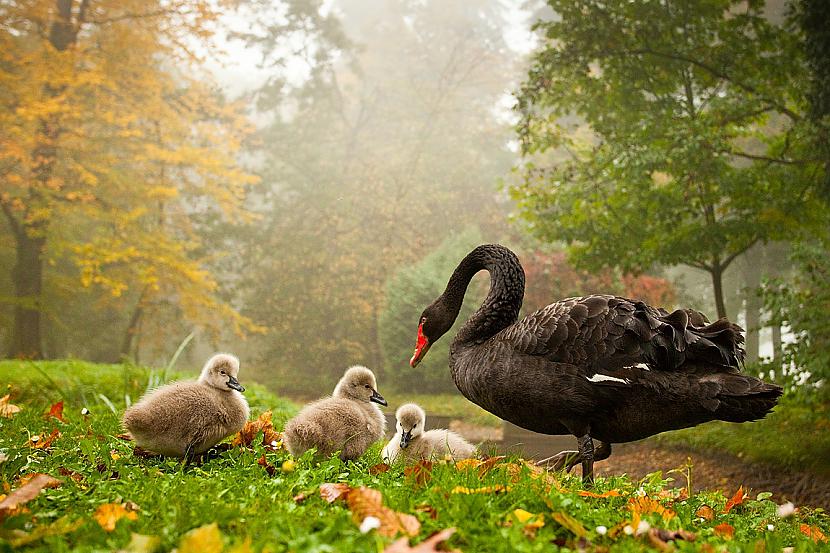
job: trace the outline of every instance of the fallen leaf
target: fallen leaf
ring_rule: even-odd
[[[21,408],[16,405],[9,403],[10,397],[10,393],[0,398],[0,416],[7,418],[11,418],[17,413],[21,411]]]
[[[704,504],[695,512],[695,515],[708,521],[712,521],[715,517],[715,513],[713,509],[709,506]]]
[[[93,517],[103,529],[109,532],[114,530],[118,521],[124,518],[131,520],[135,520],[139,517],[136,512],[127,509],[124,504],[108,503],[99,506],[93,515]]]
[[[660,514],[664,520],[669,520],[677,515],[674,511],[665,507],[655,500],[648,497],[647,495],[643,497],[637,497],[629,499],[628,506],[629,510],[636,515],[640,516],[655,513]]]
[[[799,528],[800,532],[811,539],[816,543],[822,542],[826,543],[828,539],[819,528],[809,525],[805,523],[802,523]]]
[[[391,544],[385,549],[383,553],[435,553],[443,550],[438,549],[439,544],[449,539],[456,530],[453,528],[448,528],[433,535],[422,542],[414,546],[410,546],[407,538],[402,538]],[[461,553],[457,550],[453,550],[454,553]]]
[[[510,490],[509,487],[502,485],[493,485],[476,488],[472,488],[460,486],[454,487],[451,491],[452,494],[463,494],[467,495],[476,494],[488,494],[506,492]]]
[[[723,537],[727,539],[732,539],[734,535],[735,528],[727,523],[722,523],[714,527],[714,531],[715,535]]]
[[[457,461],[455,464],[456,470],[463,471],[479,467],[483,462],[477,459],[472,458],[468,458]]]
[[[43,489],[56,487],[60,485],[62,481],[45,474],[35,474],[19,487],[11,493],[0,502],[0,520],[13,513],[20,506],[34,499]]]
[[[621,495],[619,491],[615,489],[601,493],[597,493],[586,490],[580,490],[579,495],[583,497],[600,498],[616,497],[620,497]]]
[[[244,541],[240,543],[234,545],[229,549],[224,552],[226,553],[253,553],[253,549],[251,547],[251,537],[246,537]],[[267,547],[262,550],[264,551],[268,551]]]
[[[45,437],[40,436],[36,435],[32,436],[26,445],[32,448],[37,449],[45,449],[50,448],[52,444],[61,434],[57,429],[53,429],[49,436]]]
[[[232,446],[236,446],[251,447],[254,439],[261,432],[263,433],[262,444],[270,449],[275,450],[282,448],[282,435],[274,429],[272,421],[272,412],[269,410],[260,415],[256,420],[246,422],[244,427],[235,437],[232,442]]]
[[[64,516],[51,523],[42,525],[36,527],[30,532],[19,531],[16,535],[8,540],[13,549],[26,545],[50,536],[64,535],[73,532],[79,528],[84,524],[84,520],[80,518],[73,520],[68,516]]]
[[[648,537],[652,544],[658,549],[662,551],[673,551],[673,546],[667,542],[680,540],[689,541],[695,541],[696,537],[693,533],[683,530],[672,531],[659,528],[651,528],[648,532]]]
[[[417,518],[411,515],[397,512],[382,505],[382,495],[380,491],[364,487],[350,489],[346,496],[346,500],[355,522],[358,526],[368,517],[376,517],[380,522],[378,533],[387,537],[393,537],[399,533],[411,536],[417,535],[420,529],[420,523]]]
[[[276,472],[276,468],[267,461],[265,454],[263,454],[258,460],[257,462],[259,466],[263,467],[269,476],[273,476]]]
[[[526,536],[531,538],[536,536],[537,530],[545,526],[544,515],[532,513],[523,509],[515,509],[512,514],[518,522],[523,525],[523,530]]]
[[[59,401],[51,406],[46,416],[47,418],[52,417],[57,419],[62,422],[66,422],[63,416],[64,401]]]
[[[159,549],[161,544],[161,539],[156,536],[145,535],[132,532],[130,541],[124,549],[119,550],[119,553],[152,553]]]
[[[388,472],[390,470],[390,466],[385,463],[379,463],[369,468],[369,472],[371,475],[375,475]]]
[[[319,492],[320,490],[320,496],[329,503],[333,503],[334,501],[348,493],[351,489],[350,485],[343,483],[325,483],[320,485]]]
[[[575,535],[581,538],[587,535],[587,531],[583,525],[578,520],[566,513],[561,511],[552,513],[551,516],[555,521]]]
[[[188,532],[182,537],[178,547],[178,553],[221,553],[223,548],[223,540],[216,522],[199,527]]]
[[[433,463],[429,461],[422,460],[414,465],[407,467],[404,471],[404,475],[408,478],[413,479],[417,486],[424,486],[431,478]]]
[[[747,495],[744,491],[741,485],[731,499],[728,500],[724,508],[723,513],[730,513],[731,509],[738,505],[742,504]]]
[[[121,433],[117,435],[116,434],[116,438],[127,441],[132,441],[133,439],[132,435],[126,432],[125,433]]]
[[[479,477],[482,477],[495,467],[503,464],[503,460],[507,457],[503,456],[494,456],[488,458],[481,463],[478,468]]]
[[[71,470],[64,467],[59,467],[58,472],[61,476],[65,476],[71,479],[76,482],[81,482],[85,478],[80,473]]]
[[[432,506],[428,504],[422,504],[415,507],[415,511],[418,512],[423,513],[427,515],[432,519],[437,519],[438,515],[436,509]]]
[[[308,497],[308,493],[306,492],[301,492],[293,497],[292,499],[297,503],[301,503],[307,499]]]

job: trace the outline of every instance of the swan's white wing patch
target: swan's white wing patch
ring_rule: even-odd
[[[589,382],[617,382],[625,384],[628,384],[628,380],[618,378],[609,376],[607,375],[603,375],[598,373],[589,378],[586,377]]]

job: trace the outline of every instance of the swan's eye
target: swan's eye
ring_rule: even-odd
[[[220,374],[225,375],[226,375],[226,373],[223,369],[221,372],[220,370]]]
[[[425,323],[427,319],[426,317],[422,317],[420,323],[421,321],[421,324]]]

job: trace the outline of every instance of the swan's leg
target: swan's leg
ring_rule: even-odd
[[[578,445],[580,458],[582,466],[583,479],[583,483],[589,484],[593,483],[594,444],[592,438],[587,434],[578,438]]]

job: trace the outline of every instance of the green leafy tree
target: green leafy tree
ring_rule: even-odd
[[[408,362],[414,348],[417,322],[423,309],[444,291],[449,277],[463,257],[483,241],[479,229],[468,229],[460,234],[447,238],[436,249],[414,265],[401,268],[391,277],[386,286],[386,305],[379,318],[380,341],[384,362],[384,380],[396,389],[423,392],[455,391],[447,364],[450,340],[443,340],[432,345],[430,355],[414,370],[410,368]],[[477,280],[470,286],[455,325],[448,333],[451,338],[481,303],[486,291],[481,285],[486,283]]]
[[[789,234],[816,218],[810,207],[823,164],[808,148],[814,125],[805,117],[807,68],[797,34],[764,18],[764,2],[702,1],[549,0],[557,18],[536,24],[543,41],[518,96],[518,133],[526,159],[522,180],[511,191],[531,229],[546,240],[564,240],[577,263],[593,269],[615,266],[634,273],[658,264],[690,266],[710,274],[718,317],[726,316],[722,276],[734,260],[756,243]]]

